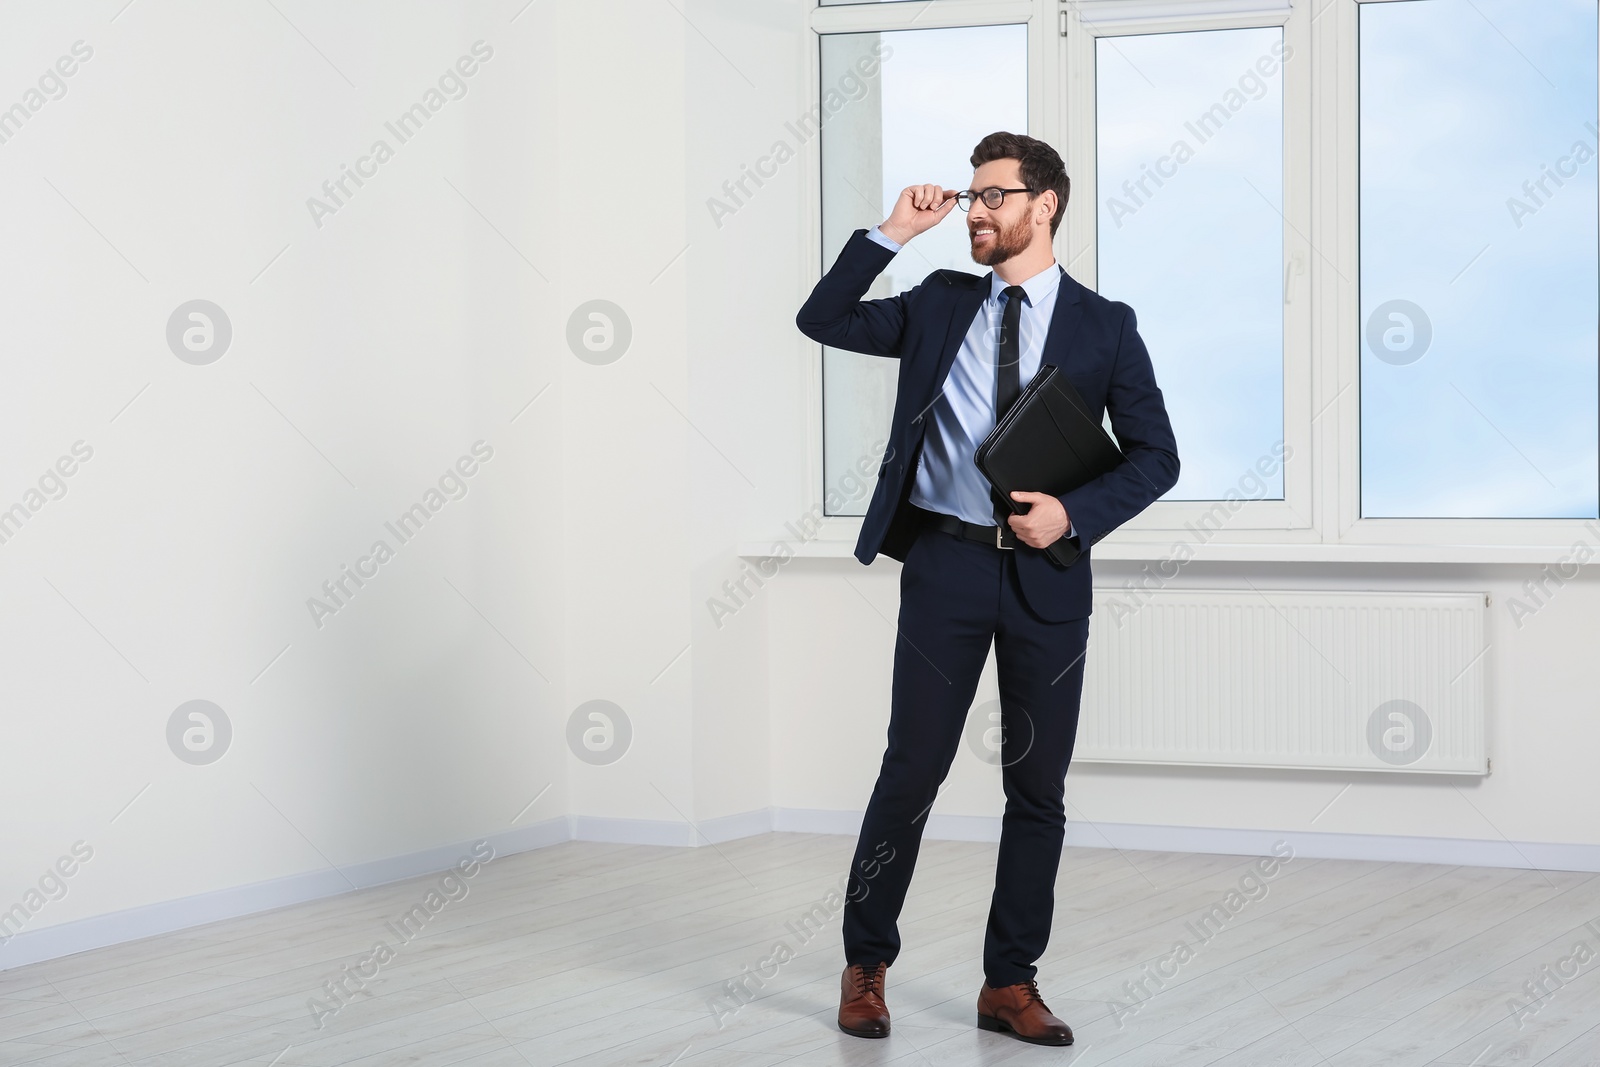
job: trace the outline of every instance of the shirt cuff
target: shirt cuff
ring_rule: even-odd
[[[877,243],[895,252],[901,250],[904,246],[889,238],[881,232],[879,227],[875,226],[867,231],[867,236],[872,239]]]

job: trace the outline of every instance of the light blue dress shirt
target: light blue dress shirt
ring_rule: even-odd
[[[996,523],[989,483],[975,464],[975,450],[995,426],[998,350],[1007,283],[995,274],[988,294],[966,334],[940,392],[929,412],[931,419],[923,441],[910,500],[919,507],[956,516],[979,525],[992,526]],[[1049,267],[1020,283],[1026,294],[1020,317],[1019,384],[1025,387],[1038,371],[1059,288],[1060,270],[1054,261]],[[869,238],[897,253],[903,247],[874,227],[868,231]],[[1066,536],[1075,536],[1069,520]]]

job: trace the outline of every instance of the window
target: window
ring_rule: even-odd
[[[1098,292],[1134,307],[1181,451],[1180,479],[1164,500],[1220,500],[1284,438],[1283,61],[1287,51],[1281,26],[1099,38],[1095,41]],[[1269,462],[1255,492],[1254,499],[1283,499],[1283,467]]]
[[[1600,505],[1596,352],[1600,250],[1597,246],[1597,5],[1591,0],[1430,0],[1363,5],[1360,10],[1360,95],[1361,513],[1363,517],[1594,518]]]
[[[820,92],[826,94],[875,45],[885,57],[865,95],[824,122],[816,235],[825,271],[853,230],[878,223],[905,184],[967,179],[971,146],[994,129],[1025,130],[1052,143],[1066,160],[1073,193],[1055,243],[1057,259],[1084,285],[1135,308],[1173,424],[1183,468],[1178,485],[1096,547],[1101,558],[1182,559],[1552,562],[1581,540],[1599,550],[1600,452],[1600,8],[1595,0],[1073,0],[815,1],[810,17],[820,41]],[[877,459],[891,417],[898,361],[823,349],[814,410],[814,501]],[[981,273],[953,225],[920,237],[896,258],[868,297],[907,291],[938,266]],[[822,539],[852,544],[869,497],[861,492],[825,522]]]

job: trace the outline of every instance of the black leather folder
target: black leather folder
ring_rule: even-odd
[[[1080,394],[1054,364],[1043,364],[993,430],[975,451],[975,464],[1018,514],[1026,514],[1031,505],[1010,499],[1011,491],[1033,491],[1059,496],[1108,472],[1124,461],[1124,453],[1099,422],[1094,420]],[[1075,562],[1081,553],[1065,536],[1043,550],[1056,564],[1065,567]]]

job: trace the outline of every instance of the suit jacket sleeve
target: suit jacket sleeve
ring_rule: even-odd
[[[1112,470],[1059,497],[1080,540],[1080,547],[1088,547],[1136,515],[1176,484],[1180,467],[1173,432],[1146,346],[1137,332],[1135,312],[1129,307],[1123,320],[1105,404],[1115,435],[1125,455],[1124,461]]]
[[[864,301],[860,299],[897,253],[871,239],[864,228],[854,232],[827,273],[820,280],[796,316],[796,326],[807,338],[832,347],[866,354],[893,357],[900,356],[908,305],[922,286],[891,297]]]

